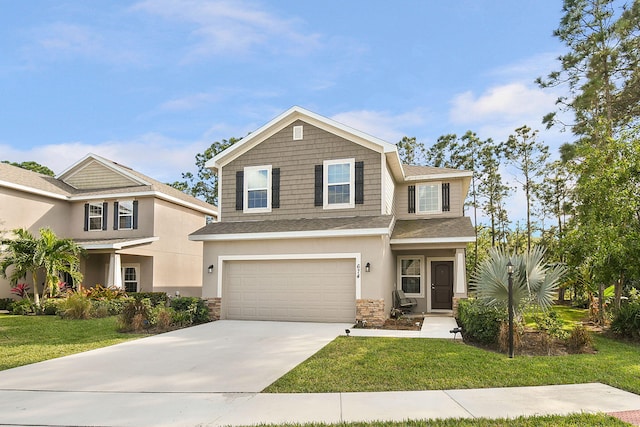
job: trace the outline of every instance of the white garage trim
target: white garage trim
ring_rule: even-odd
[[[355,263],[355,291],[356,299],[361,299],[361,253],[323,253],[319,254],[274,254],[252,255],[229,255],[219,256],[217,262],[218,266],[217,273],[217,297],[222,299],[223,271],[225,261],[252,261],[275,260],[309,260],[332,259],[354,259]]]

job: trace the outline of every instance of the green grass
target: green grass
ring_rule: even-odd
[[[486,419],[482,418],[474,419],[453,419],[421,420],[411,420],[399,422],[367,422],[326,424],[322,423],[294,424],[282,424],[291,427],[540,427],[571,427],[594,426],[628,426],[629,424],[613,417],[601,414],[577,414],[566,416],[550,416],[520,417],[513,419]],[[276,424],[260,424],[260,426],[276,426]]]
[[[563,329],[569,331],[573,329],[575,325],[588,320],[588,309],[576,308],[571,306],[559,305],[553,305],[552,310],[556,312],[558,316],[563,322]],[[525,315],[525,323],[528,328],[535,328],[536,326],[532,316],[530,315]]]
[[[125,334],[117,332],[116,317],[85,320],[64,320],[54,316],[26,316],[0,315],[0,370],[7,369],[115,344],[137,338],[142,335]]]
[[[459,341],[430,339],[351,337],[339,337],[265,389],[265,392],[283,393],[302,392],[348,392],[456,389],[564,384],[602,382],[640,395],[640,345],[621,342],[595,335],[595,344],[598,350],[597,354],[558,356],[520,356],[510,359],[504,355],[467,345]]]

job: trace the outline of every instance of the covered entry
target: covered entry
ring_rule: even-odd
[[[222,318],[241,320],[264,320],[326,322],[353,322],[355,318],[356,284],[356,258],[349,258],[225,260],[222,264]]]

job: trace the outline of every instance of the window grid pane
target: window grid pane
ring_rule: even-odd
[[[89,230],[102,230],[102,204],[90,204],[89,207]]]
[[[404,292],[410,294],[421,294],[421,259],[418,258],[414,259],[401,259],[401,287]]]
[[[118,225],[119,229],[133,229],[133,201],[124,201],[119,203],[118,207],[119,213],[119,223]]]
[[[267,208],[267,190],[248,190],[248,209],[259,208]]]
[[[336,164],[328,166],[328,184],[342,184],[350,182],[350,163],[344,163],[342,164]]]
[[[350,184],[343,184],[341,185],[328,185],[328,204],[335,204],[350,203]]]
[[[419,212],[427,212],[438,211],[438,185],[423,185],[418,187],[418,208]]]

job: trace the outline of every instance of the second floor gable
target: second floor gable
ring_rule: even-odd
[[[399,218],[451,217],[464,215],[463,207],[472,172],[446,169],[401,165],[396,146],[300,108],[294,107],[209,161],[207,165],[217,173],[219,181],[219,210],[221,222],[362,216],[395,215]]]

